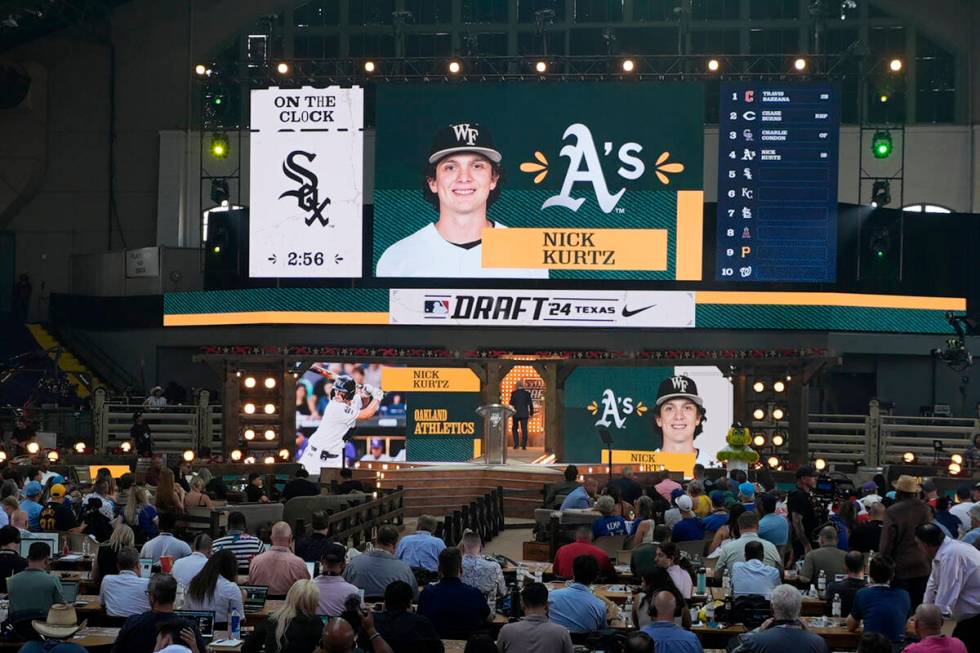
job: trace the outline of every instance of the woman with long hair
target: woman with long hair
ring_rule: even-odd
[[[694,572],[690,561],[682,557],[679,549],[674,542],[660,544],[655,558],[657,566],[665,569],[684,598],[689,600],[693,593]]]
[[[186,509],[197,507],[201,507],[212,508],[212,502],[210,498],[206,493],[206,483],[200,474],[192,477],[189,483],[190,491],[185,494],[183,504]]]
[[[729,515],[728,522],[718,528],[708,549],[709,555],[713,554],[724,543],[729,540],[734,540],[740,538],[740,533],[738,525],[738,517],[746,511],[745,506],[737,502],[729,511]]]
[[[100,586],[102,579],[105,575],[118,574],[117,555],[121,549],[135,547],[135,537],[133,529],[124,523],[117,523],[108,541],[99,546],[92,568],[91,577],[94,585]]]
[[[653,532],[655,524],[654,513],[654,501],[648,496],[640,496],[637,500],[635,506],[637,513],[636,518],[631,524],[631,532],[633,535],[632,546],[636,547],[643,543],[649,543],[653,541]]]
[[[237,609],[240,615],[244,616],[242,593],[237,583],[238,565],[235,555],[230,549],[223,549],[212,556],[188,586],[183,609],[209,611],[215,612],[215,623],[226,624],[233,609]]]
[[[159,534],[158,525],[158,513],[155,507],[149,503],[146,490],[143,486],[134,484],[129,488],[127,502],[123,511],[123,517],[124,523],[130,526],[139,535],[141,540],[151,539]]]
[[[319,602],[319,591],[314,580],[298,580],[291,586],[281,607],[271,613],[268,619],[263,620],[246,640],[243,647],[243,653],[259,653],[264,644],[264,653],[311,653],[318,648],[320,638],[323,628],[323,621],[316,614]]]
[[[156,507],[159,512],[169,512],[180,513],[184,512],[182,489],[176,484],[174,472],[168,468],[161,469],[159,482],[157,486],[155,502]]]
[[[659,566],[644,575],[641,590],[634,605],[633,622],[636,628],[643,628],[653,621],[656,611],[653,605],[653,597],[661,591],[669,591],[675,598],[677,609],[674,622],[686,629],[690,629],[691,621],[690,613],[686,608],[686,602],[681,592],[665,568]]]

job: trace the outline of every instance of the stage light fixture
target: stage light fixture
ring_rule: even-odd
[[[764,435],[760,434],[754,435],[753,442],[754,446],[759,447],[764,447],[766,443],[766,439]]]
[[[785,445],[785,439],[784,435],[780,432],[775,432],[772,437],[772,442],[773,446],[778,447]]]
[[[190,449],[183,451],[182,457],[184,461],[188,462],[192,462],[196,456],[194,451]]]
[[[278,63],[276,67],[276,71],[281,75],[287,75],[290,71],[290,65],[286,62],[283,61]]]
[[[271,456],[266,456],[263,460],[264,465],[265,464],[274,464],[275,460],[274,456],[269,455]]]
[[[761,381],[756,381],[753,385],[753,389],[755,392],[760,393],[764,391],[765,389],[765,384]]]
[[[781,407],[773,407],[772,415],[775,420],[782,420],[785,416],[785,410]]]
[[[814,466],[818,471],[822,471],[826,469],[827,463],[825,459],[821,458],[817,458],[814,462]]]
[[[255,387],[257,382],[255,377],[249,376],[244,381],[244,386],[250,389]]]
[[[276,379],[272,377],[267,377],[264,381],[265,388],[270,389],[274,389],[276,386]]]
[[[774,469],[778,467],[780,464],[779,458],[775,456],[772,456],[767,459],[767,463],[769,467]]]
[[[449,62],[448,69],[451,74],[457,74],[461,72],[462,67],[459,61],[454,60]]]
[[[879,101],[882,103],[886,103],[888,102],[890,98],[888,94],[886,93],[882,93],[879,97]]]
[[[547,72],[548,66],[547,62],[543,60],[540,60],[535,63],[535,71],[541,74]]]
[[[77,442],[74,446],[74,450],[79,454],[84,454],[86,449],[86,444],[83,442]]]
[[[60,456],[59,452],[52,450],[47,453],[47,457],[50,462],[56,462],[59,460]]]
[[[960,474],[962,468],[960,464],[953,462],[951,462],[948,467],[949,474],[954,476]]]
[[[29,442],[26,448],[29,454],[33,455],[37,454],[40,450],[40,445],[36,442]]]
[[[776,380],[773,385],[773,390],[778,393],[785,391],[786,387],[784,382],[780,380]]]
[[[880,179],[873,182],[871,194],[871,208],[877,208],[886,206],[891,203],[890,186],[890,182],[886,179]],[[881,229],[882,232],[887,235],[887,229]]]
[[[897,58],[892,58],[889,63],[889,71],[896,73],[901,71],[903,67],[903,63],[901,59]]]
[[[243,374],[241,370],[237,370],[236,373],[236,377],[240,378],[242,375]]]
[[[805,58],[799,57],[793,61],[793,66],[796,71],[803,72],[807,67],[807,61]]]
[[[6,452],[2,451],[0,451],[0,462],[3,462],[7,460],[7,456]]]
[[[216,132],[211,137],[209,145],[209,150],[212,156],[217,159],[225,159],[228,157],[230,150],[230,142],[226,134],[222,132]]]
[[[888,158],[892,154],[893,148],[893,141],[892,136],[889,130],[884,129],[875,131],[872,140],[872,152],[874,157],[880,159]]]
[[[197,64],[194,69],[195,74],[199,76],[205,76],[207,72],[207,67],[203,64]]]
[[[635,71],[635,62],[631,59],[624,59],[621,65],[623,71],[629,73]]]
[[[276,409],[275,405],[271,403],[268,403],[264,405],[264,410],[265,414],[270,415],[274,414],[276,410]]]
[[[792,381],[792,376],[788,374],[787,374],[785,378],[786,381],[788,382]]]
[[[963,459],[962,455],[958,454],[953,454],[951,457],[951,462],[956,463],[954,464],[962,465],[963,463]]]
[[[264,437],[267,441],[271,441],[276,439],[276,434],[275,430],[271,429],[267,429],[264,433]]]
[[[372,61],[369,60],[364,62],[363,67],[364,71],[368,73],[373,73],[376,69],[376,64]]]
[[[755,420],[761,420],[765,418],[765,411],[761,408],[756,408],[753,412],[753,416]]]
[[[290,456],[290,453],[288,449],[281,449],[278,453],[279,457],[283,460],[288,460]]]
[[[249,456],[245,458],[243,462],[246,464],[253,464],[257,461],[256,460],[254,456]]]
[[[905,452],[902,457],[903,461],[907,464],[913,464],[916,459],[916,455],[912,452]]]
[[[244,403],[243,409],[245,413],[250,415],[255,413],[256,408],[255,404],[251,402]]]
[[[243,454],[241,450],[237,449],[231,451],[230,456],[231,459],[236,462],[241,461]]]
[[[707,65],[707,69],[711,72],[717,72],[720,68],[720,64],[719,60],[713,58],[708,60]]]
[[[230,195],[229,185],[226,179],[223,178],[211,179],[211,187],[210,196],[212,200],[216,205],[227,206]]]
[[[124,453],[128,453],[130,452],[132,448],[132,444],[130,442],[126,441],[121,443],[120,448]]]
[[[244,431],[243,436],[245,440],[250,441],[255,439],[256,434],[255,429],[249,428]]]

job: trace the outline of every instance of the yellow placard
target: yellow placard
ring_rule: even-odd
[[[618,450],[612,449],[612,464],[631,465],[635,466],[644,465],[648,468],[659,469],[661,465],[665,470],[681,472],[687,477],[693,477],[693,469],[696,462],[696,453],[659,452],[643,450]],[[602,464],[609,464],[609,450],[602,450]]]
[[[109,471],[112,477],[117,479],[124,475],[132,471],[129,465],[89,465],[89,472],[90,478],[94,480],[97,476],[99,470],[106,467]]]
[[[382,388],[387,392],[393,391],[412,392],[480,392],[480,380],[470,368],[440,368],[394,367],[384,366],[382,370]]]
[[[510,228],[484,230],[482,265],[489,268],[520,268],[570,270],[633,270],[656,271],[667,269],[667,253],[668,231],[663,229],[588,229]]]

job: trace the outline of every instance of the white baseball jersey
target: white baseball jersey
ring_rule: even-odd
[[[334,399],[328,402],[319,426],[310,437],[306,448],[299,461],[313,478],[319,478],[319,470],[324,467],[338,468],[342,466],[342,457],[345,444],[343,438],[355,424],[362,405],[361,397],[358,393],[349,404]]]
[[[386,249],[377,263],[376,276],[381,277],[482,278],[548,278],[550,272],[546,269],[494,268],[483,268],[482,263],[482,243],[469,248],[461,247],[445,240],[436,228],[434,223],[430,223],[418,231],[398,241]],[[507,228],[497,222],[495,228]]]

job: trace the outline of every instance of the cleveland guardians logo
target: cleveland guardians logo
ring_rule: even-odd
[[[283,192],[278,199],[286,197],[295,197],[299,208],[310,214],[304,219],[307,226],[311,226],[315,221],[319,221],[322,226],[328,226],[329,218],[323,215],[322,210],[331,203],[329,197],[325,197],[323,201],[319,202],[319,195],[318,178],[311,170],[296,162],[296,157],[304,157],[310,164],[316,158],[317,154],[297,150],[288,154],[282,166],[283,173],[290,179],[300,185],[297,189]]]

